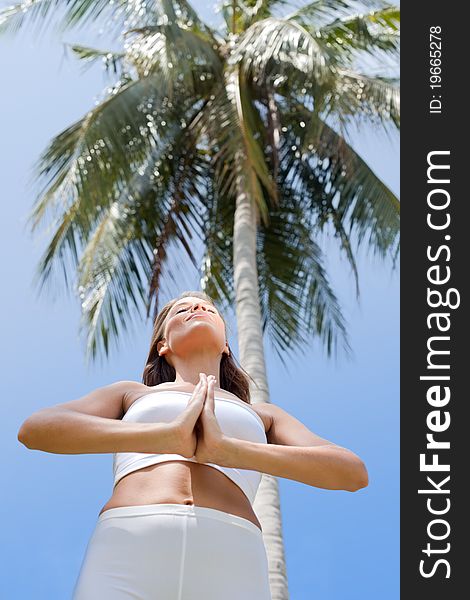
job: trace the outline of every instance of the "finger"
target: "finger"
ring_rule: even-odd
[[[207,388],[208,382],[207,377],[205,373],[200,373],[200,375],[201,389],[203,390],[204,396],[207,392]]]
[[[185,410],[191,415],[195,416],[197,418],[200,414],[202,410],[205,401],[206,393],[202,381],[196,385],[192,395],[189,401]]]
[[[200,395],[202,395],[202,381],[199,381],[196,385],[194,389],[190,398],[190,402],[200,399]]]
[[[215,402],[214,393],[215,381],[212,377],[208,382],[208,386],[206,398],[205,406],[210,412],[215,413]]]

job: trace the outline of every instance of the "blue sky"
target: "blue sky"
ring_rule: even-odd
[[[32,284],[33,273],[48,238],[44,233],[32,238],[24,224],[35,194],[26,184],[33,164],[50,139],[88,111],[105,84],[99,67],[82,74],[76,61],[63,59],[59,38],[21,36],[0,38],[0,66],[2,75],[1,120],[3,218],[1,276],[3,413],[0,441],[3,457],[3,515],[0,595],[5,598],[59,600],[69,598],[99,511],[108,499],[112,488],[112,455],[57,455],[25,449],[17,440],[17,431],[23,420],[35,410],[82,396],[95,388],[122,379],[140,380],[150,340],[151,324],[144,322],[123,339],[108,361],[86,367],[83,354],[84,340],[78,337],[79,303],[59,287],[55,294],[45,291],[40,297]],[[322,240],[328,272],[343,306],[354,352],[353,360],[329,361],[316,341],[286,371],[274,355],[267,339],[265,347],[272,402],[284,408],[318,434],[358,453],[369,467],[370,487],[355,493],[321,490],[291,480],[279,479],[291,600],[348,600],[397,599],[399,592],[399,271],[390,272],[390,264],[360,254],[359,265],[361,298],[358,304],[354,296],[354,280],[346,260],[328,240]],[[399,190],[399,139],[366,131],[354,138],[355,148],[396,194]],[[198,289],[198,278],[196,273],[183,288]],[[64,34],[64,41],[83,41],[84,35]],[[230,344],[236,349],[236,337],[231,337]]]

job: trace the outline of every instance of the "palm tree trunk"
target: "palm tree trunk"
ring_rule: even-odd
[[[237,196],[234,222],[233,249],[234,280],[236,299],[236,310],[240,364],[253,378],[257,385],[250,390],[253,403],[260,402],[269,402],[269,394],[264,353],[256,257],[257,210],[246,193],[242,175],[237,176]],[[263,537],[267,551],[269,566],[269,577],[272,600],[288,600],[289,596],[286,571],[278,483],[277,478],[267,474],[263,474],[253,507],[263,529]]]

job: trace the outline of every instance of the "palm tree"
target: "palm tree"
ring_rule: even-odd
[[[42,288],[57,263],[63,267],[65,285],[69,287],[67,256],[78,275],[74,287],[82,302],[81,326],[87,333],[86,355],[93,358],[117,339],[130,323],[134,309],[157,312],[161,292],[174,275],[171,266],[179,248],[197,269],[200,264],[191,240],[196,235],[202,248],[201,286],[219,305],[236,307],[240,363],[254,378],[253,402],[269,402],[262,333],[267,332],[282,363],[293,350],[318,335],[329,357],[340,346],[347,352],[351,351],[339,303],[329,284],[317,238],[325,227],[337,237],[355,276],[357,298],[359,287],[353,242],[395,262],[399,248],[399,202],[346,141],[350,126],[367,122],[386,128],[399,128],[399,94],[396,79],[383,74],[387,59],[398,54],[399,8],[377,1],[317,0],[282,16],[285,0],[230,0],[221,6],[226,27],[220,32],[206,25],[186,0],[29,0],[0,12],[0,31],[16,31],[26,23],[43,21],[61,6],[63,29],[87,24],[100,17],[122,32],[123,49],[117,52],[71,44],[72,51],[87,65],[102,60],[109,76],[115,79],[96,106],[53,139],[36,164],[34,174],[41,187],[29,220],[33,233],[48,215],[54,217],[52,238],[38,265],[36,277]],[[288,595],[277,479],[264,474],[254,507],[262,524],[268,553],[272,600],[286,600]],[[379,62],[381,75],[366,72],[364,56]]]

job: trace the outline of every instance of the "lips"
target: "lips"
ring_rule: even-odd
[[[187,320],[189,320],[195,317],[201,316],[205,317],[209,316],[205,313],[199,312],[197,313],[195,313],[189,317],[188,318]]]

